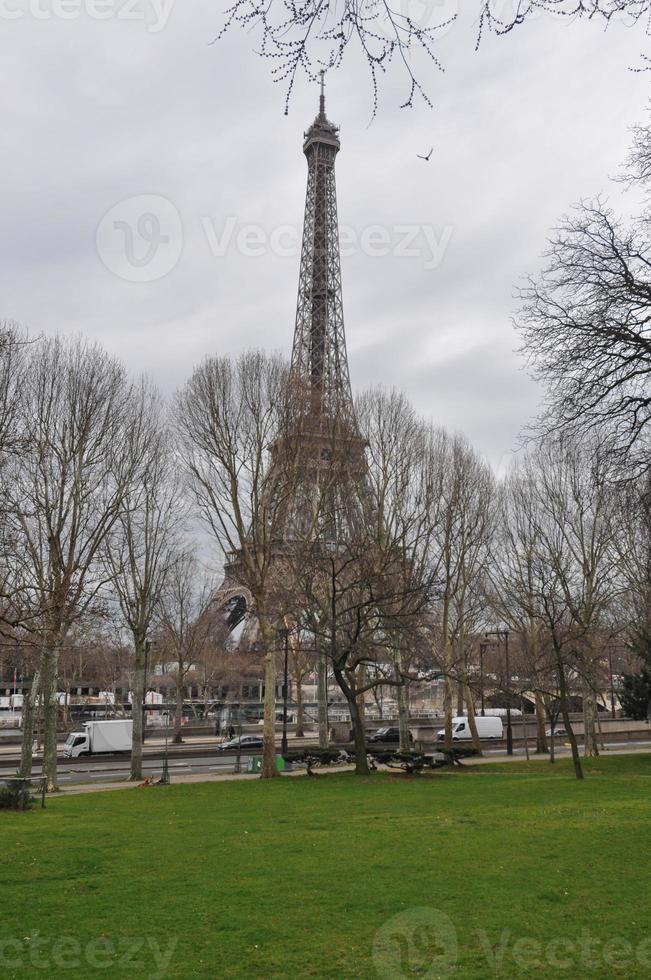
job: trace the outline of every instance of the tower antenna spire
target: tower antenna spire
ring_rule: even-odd
[[[325,70],[321,69],[319,75],[320,73],[320,117],[325,119]]]

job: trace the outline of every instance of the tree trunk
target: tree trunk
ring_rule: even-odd
[[[479,756],[483,755],[481,744],[476,722],[476,718],[473,699],[468,685],[464,684],[464,691],[468,714],[468,723],[472,739],[473,747]]]
[[[544,707],[541,693],[538,691],[535,692],[536,735],[536,754],[546,754],[548,750],[547,738],[545,732],[545,720]]]
[[[38,669],[33,674],[31,689],[28,696],[23,698],[22,721],[23,738],[21,749],[21,760],[19,772],[20,778],[31,779],[32,771],[34,724],[37,705],[40,689],[40,673]]]
[[[369,775],[370,773],[366,750],[366,739],[364,713],[363,708],[356,697],[349,704],[356,756],[355,771],[355,775]]]
[[[365,731],[365,718],[366,696],[365,692],[357,695],[358,715],[362,720],[362,725],[364,733],[364,739],[366,738]],[[364,663],[358,668],[357,681],[357,687],[363,687],[366,683],[367,672]]]
[[[316,669],[317,671],[317,694],[319,748],[324,749],[328,747],[328,717],[327,694],[327,662],[325,656],[321,654],[318,657]]]
[[[402,655],[399,650],[396,654],[394,677],[398,685],[396,689],[396,695],[398,708],[399,738],[399,750],[402,752],[408,752],[411,748],[409,733],[409,701],[407,685],[402,679],[401,675],[402,667]]]
[[[462,684],[459,680],[457,683],[457,716],[462,716],[464,713],[464,692]]]
[[[569,714],[566,679],[564,665],[559,652],[557,650],[557,665],[559,685],[559,697],[562,715],[565,726],[570,742],[575,775],[577,779],[582,780],[584,777],[575,735],[570,721]]]
[[[605,743],[603,729],[601,721],[601,716],[597,707],[596,714],[596,720],[599,739],[600,750],[602,753],[606,751],[605,747]]]
[[[452,710],[452,701],[453,697],[452,686],[449,676],[446,676],[445,681],[444,698],[445,730],[444,745],[446,749],[452,749],[453,745],[452,730],[452,721],[453,717]]]
[[[174,724],[172,742],[176,744],[182,743],[182,726],[184,691],[181,672],[180,669],[176,686],[176,704],[174,720]]]
[[[41,668],[41,680],[43,701],[44,721],[43,774],[46,780],[46,792],[55,792],[59,791],[57,771],[57,738],[58,704],[56,685],[58,662],[58,649],[55,645],[43,652]]]
[[[275,731],[276,703],[276,658],[272,643],[265,636],[267,651],[264,661],[265,668],[264,673],[265,686],[264,705],[263,738],[263,754],[261,774],[261,778],[274,778],[279,776],[276,760]]]
[[[304,727],[305,720],[304,715],[303,685],[301,675],[297,672],[295,676],[296,696],[296,723],[295,738],[303,738],[305,734]]]
[[[584,757],[598,757],[599,751],[597,740],[595,722],[595,715],[596,711],[594,694],[588,682],[584,681],[583,708],[584,730]]]
[[[134,669],[132,699],[132,710],[133,732],[131,757],[130,776],[131,781],[142,781],[143,733],[143,719],[144,685],[145,681],[144,674],[144,645],[137,640],[134,644]]]

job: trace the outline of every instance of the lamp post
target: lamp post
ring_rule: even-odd
[[[148,658],[151,647],[151,641],[146,640],[144,644],[144,665],[143,686],[142,709],[142,743],[144,743],[146,735],[146,698],[147,684],[148,662]]]
[[[480,706],[481,716],[485,717],[485,701],[484,678],[484,654],[489,645],[490,644],[484,642],[479,644],[480,670]]]
[[[283,705],[282,735],[281,746],[281,753],[284,759],[288,751],[287,732],[287,718],[288,696],[288,658],[289,642],[288,644],[289,630],[285,627],[278,630],[280,638],[284,645],[284,662],[283,685],[282,689]]]
[[[242,732],[242,709],[241,702],[238,702],[237,707],[237,723],[238,721],[237,730],[238,734],[237,738],[236,757],[236,773],[240,773],[241,771]]]
[[[608,652],[609,672],[610,688],[611,710],[611,716],[614,720],[616,718],[615,699],[614,683],[613,676],[612,653],[610,649]]]
[[[163,766],[161,777],[159,782],[163,785],[170,785],[170,780],[168,758],[168,742],[169,720],[170,714],[168,709],[165,714],[166,719],[165,734],[165,746]]]
[[[511,697],[511,677],[509,653],[509,632],[505,630],[488,631],[485,635],[487,638],[494,636],[499,639],[504,639],[507,700],[506,712],[507,726],[507,755],[513,756],[513,740],[510,699]]]

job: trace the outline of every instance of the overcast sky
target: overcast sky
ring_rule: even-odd
[[[177,388],[203,355],[234,353],[254,345],[291,352],[306,171],[301,136],[316,114],[317,91],[300,81],[287,118],[283,114],[284,91],[269,80],[269,65],[252,54],[253,38],[237,31],[210,46],[221,24],[220,4],[205,0],[0,0],[0,67],[4,98],[0,131],[2,220],[0,232],[2,316],[23,322],[33,332],[82,332],[123,358],[133,370],[147,370],[167,392]],[[376,383],[404,388],[420,411],[449,428],[463,430],[498,468],[515,443],[518,432],[536,410],[539,394],[523,372],[510,319],[515,310],[514,288],[522,274],[536,270],[548,231],[576,199],[603,191],[618,202],[618,191],[607,183],[627,151],[630,126],[644,116],[651,78],[631,71],[646,41],[643,32],[614,23],[606,36],[598,26],[540,17],[506,38],[489,40],[474,53],[476,0],[464,0],[463,16],[440,42],[445,76],[428,67],[421,73],[435,104],[400,111],[407,81],[398,71],[382,81],[380,114],[370,126],[371,95],[366,66],[351,49],[340,72],[327,80],[327,115],[341,126],[342,147],[337,166],[339,217],[347,238],[342,261],[345,315],[353,389]],[[455,6],[454,0],[403,0],[417,18],[443,19]],[[435,147],[429,164],[416,158]]]

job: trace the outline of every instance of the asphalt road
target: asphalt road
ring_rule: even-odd
[[[236,754],[218,752],[214,741],[210,744],[175,746],[169,752],[169,771],[172,781],[175,774],[214,774],[235,772]],[[74,784],[98,781],[105,782],[125,780],[130,768],[129,756],[115,754],[71,760],[59,757],[59,779],[61,784]],[[143,776],[154,779],[160,778],[163,767],[163,753],[159,745],[148,749],[143,761]],[[606,747],[606,752],[637,752],[651,749],[649,741],[609,743]],[[4,753],[0,760],[0,780],[15,775],[19,757],[8,758]],[[492,748],[484,747],[484,757],[494,761],[508,758],[503,748]],[[557,743],[555,751],[557,756],[569,755],[569,744]],[[41,763],[36,758],[33,771],[35,779],[41,774]],[[514,750],[514,757],[524,758],[524,749],[518,746]],[[241,754],[241,770],[245,771],[249,755]]]
[[[60,782],[70,784],[100,780],[105,782],[115,779],[122,779],[128,774],[130,767],[130,756],[114,754],[73,760],[60,758],[58,769]],[[169,756],[169,771],[172,779],[175,773],[214,773],[235,771],[236,756],[228,753],[193,754],[185,756],[177,751]],[[162,774],[163,758],[146,756],[143,760],[143,777],[157,778]],[[4,758],[0,764],[0,780],[16,774],[16,762],[9,762]],[[35,760],[33,771],[34,778],[38,778],[42,772],[40,762]],[[241,761],[243,771],[249,757],[242,754]]]

